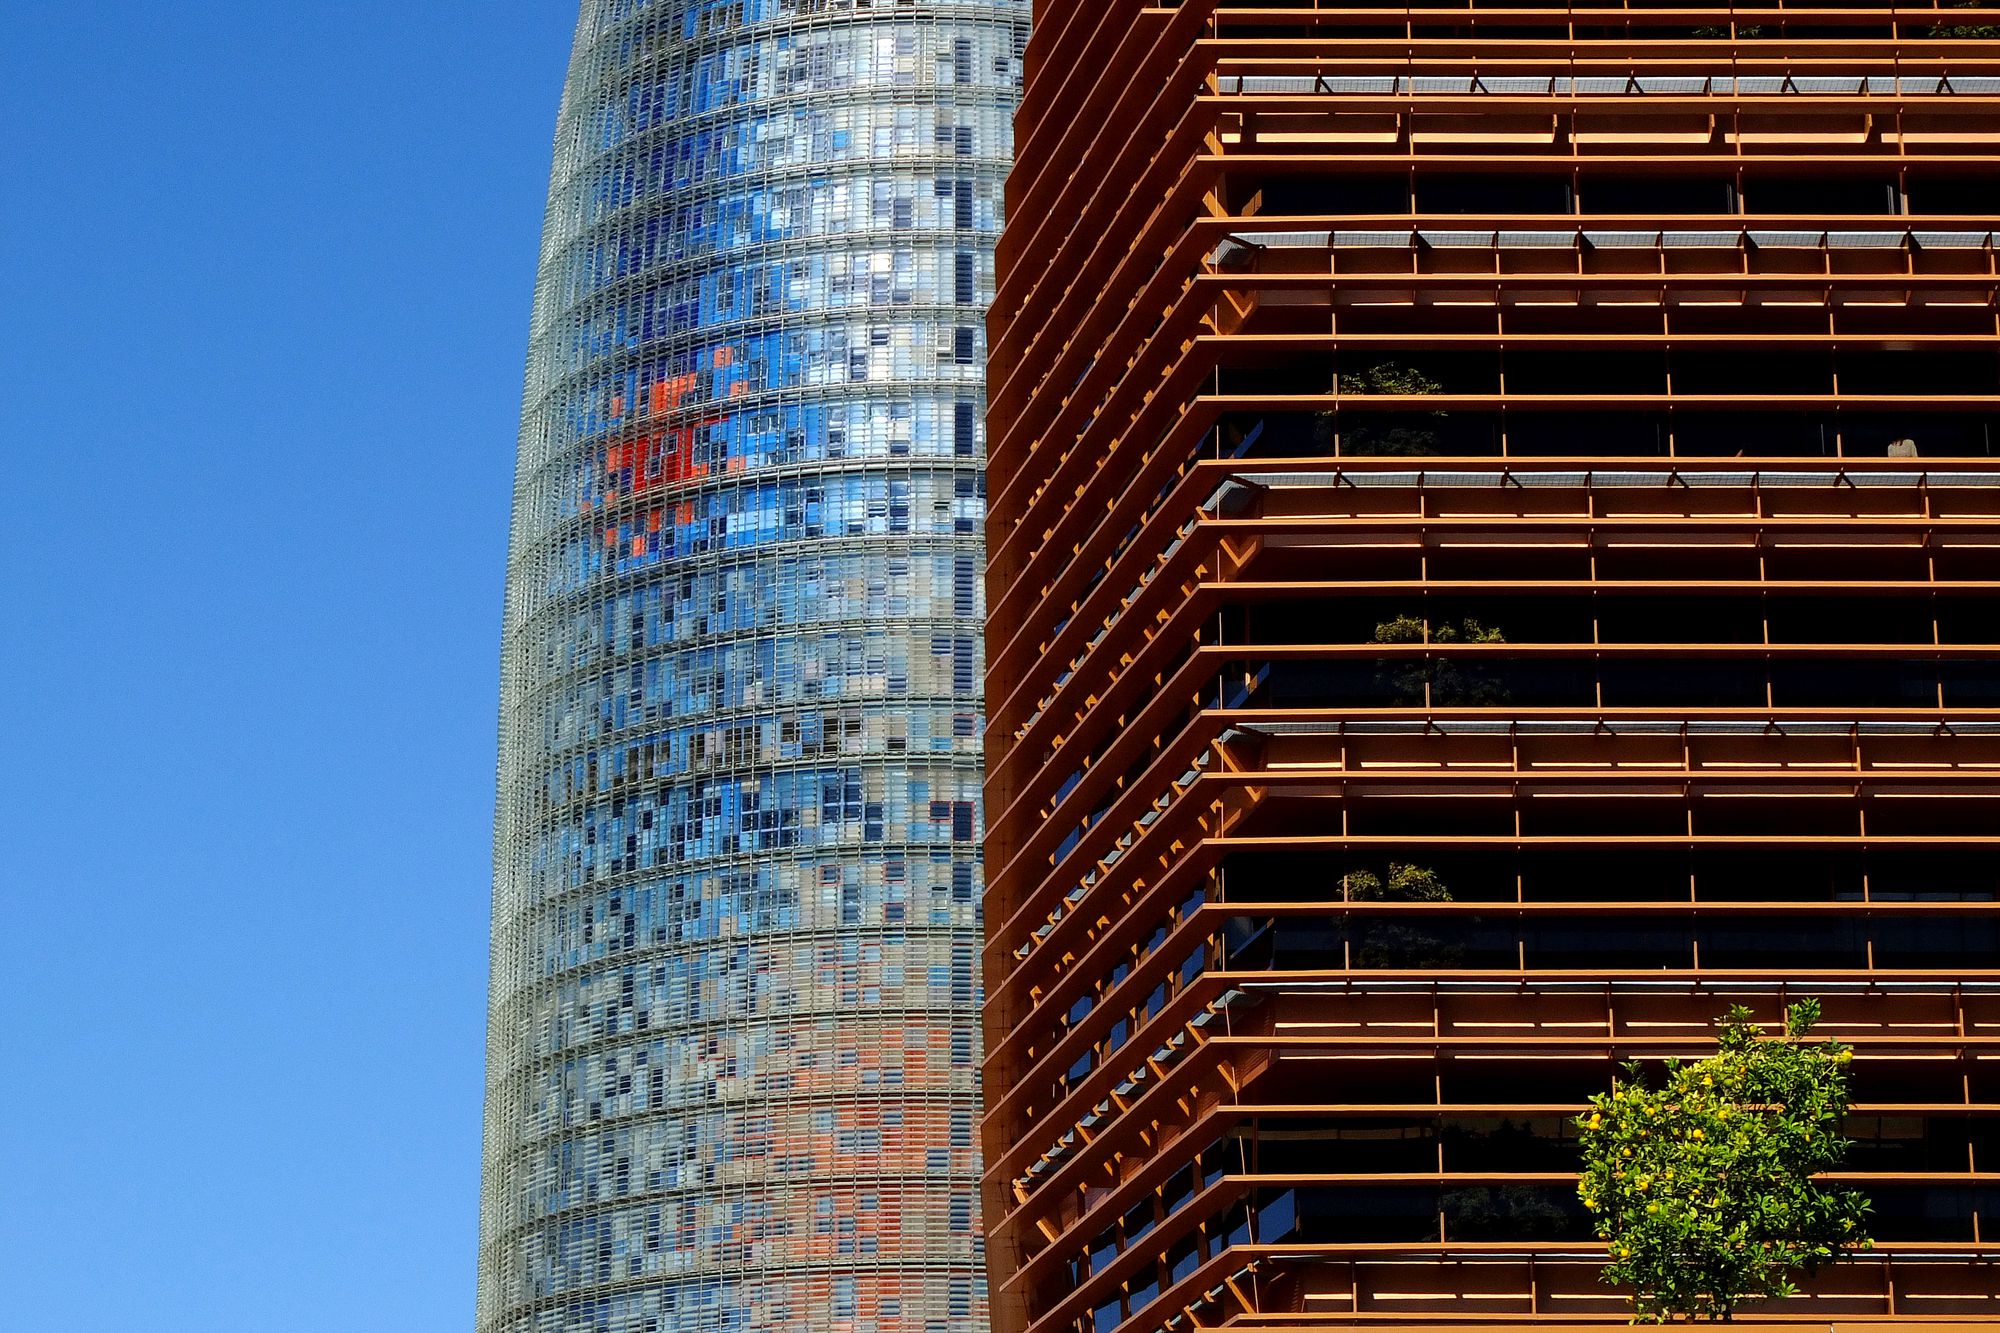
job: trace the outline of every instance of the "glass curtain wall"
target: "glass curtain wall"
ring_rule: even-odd
[[[977,1195],[984,312],[991,280],[1028,8],[1026,2],[869,4],[860,0],[585,0],[560,114],[528,359],[507,585],[478,1325],[482,1333],[771,1329],[979,1333],[986,1294]]]

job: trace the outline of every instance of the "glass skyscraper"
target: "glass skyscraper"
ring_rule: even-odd
[[[985,1325],[978,1149],[983,333],[1028,9],[1026,1],[585,0],[560,114],[528,359],[507,585],[478,1325],[482,1333],[771,1329],[975,1333]]]

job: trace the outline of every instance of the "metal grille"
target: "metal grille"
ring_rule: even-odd
[[[483,1333],[766,1329],[973,1332],[985,1326],[977,1120],[984,332],[1028,11],[1025,2],[870,4],[855,0],[585,0],[560,115],[529,351],[507,585],[478,1325]]]

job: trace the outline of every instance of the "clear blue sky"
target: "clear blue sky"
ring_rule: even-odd
[[[554,114],[576,9],[572,0],[18,0],[0,24],[0,840],[0,1330],[34,1333],[421,1333],[470,1330],[476,1217],[497,644],[508,497],[527,319]]]

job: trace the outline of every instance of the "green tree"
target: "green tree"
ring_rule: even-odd
[[[1373,395],[1435,395],[1442,391],[1441,382],[1419,370],[1394,362],[1379,362],[1342,376],[1340,387],[1343,392]]]
[[[1783,1038],[1767,1037],[1742,1005],[1720,1020],[1718,1053],[1690,1065],[1668,1060],[1664,1087],[1650,1089],[1637,1062],[1577,1120],[1584,1164],[1578,1192],[1610,1249],[1604,1280],[1632,1288],[1635,1322],[1730,1319],[1742,1300],[1796,1294],[1795,1276],[1872,1245],[1863,1228],[1870,1205],[1860,1192],[1824,1187],[1815,1177],[1839,1165],[1849,1145],[1840,1132],[1849,1108],[1849,1048],[1835,1041],[1811,1043],[1804,1040],[1821,1015],[1817,1000],[1791,1005]]]
[[[2000,36],[2000,26],[1985,24],[1939,24],[1929,28],[1928,36],[1934,39],[1988,39]],[[1946,7],[1957,9],[1978,9],[1985,8],[1984,0],[1957,0]]]
[[[1449,966],[1459,960],[1463,951],[1447,945],[1437,936],[1399,919],[1363,918],[1352,926],[1354,965],[1365,968]],[[1453,893],[1440,876],[1430,868],[1397,862],[1388,865],[1386,879],[1365,868],[1345,875],[1340,882],[1342,899],[1351,902],[1413,902],[1446,903],[1455,901]]]
[[[1407,902],[1454,902],[1453,893],[1434,870],[1404,863],[1390,863],[1386,880],[1367,869],[1348,873],[1341,882],[1343,900],[1350,901]]]
[[[1389,693],[1397,706],[1422,706],[1426,681],[1431,685],[1430,702],[1436,706],[1491,706],[1509,701],[1509,693],[1488,671],[1477,664],[1449,658],[1429,664],[1419,661],[1381,659],[1377,665],[1377,683]],[[1372,642],[1380,644],[1455,644],[1506,644],[1504,631],[1468,617],[1455,626],[1441,623],[1426,637],[1423,619],[1405,615],[1376,625]]]
[[[1347,454],[1403,456],[1433,455],[1438,452],[1439,435],[1435,425],[1446,417],[1443,411],[1401,413],[1349,413],[1341,429],[1341,449]],[[1393,362],[1380,362],[1340,376],[1339,390],[1346,395],[1435,395],[1444,391],[1441,382],[1418,370]],[[1320,413],[1316,419],[1315,434],[1322,449],[1333,442],[1336,423],[1334,413]]]

